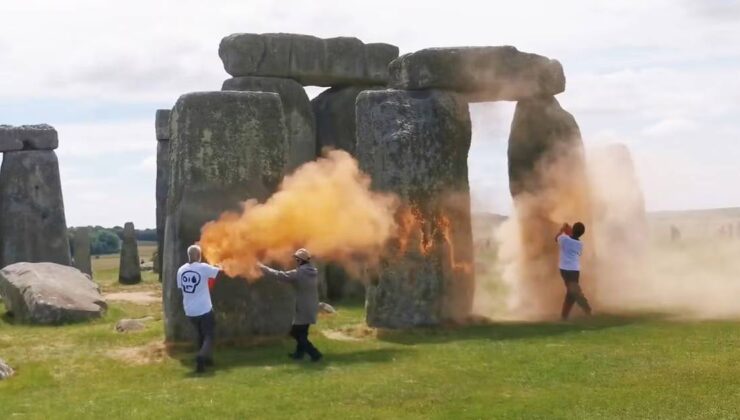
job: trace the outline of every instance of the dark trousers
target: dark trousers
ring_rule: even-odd
[[[308,339],[309,330],[310,324],[306,324],[304,325],[293,325],[290,332],[290,336],[296,340],[296,349],[294,355],[296,357],[303,357],[307,353],[312,358],[316,358],[321,356],[321,354]]]
[[[197,333],[197,344],[198,352],[197,356],[204,359],[211,359],[212,355],[212,351],[215,334],[215,317],[213,311],[209,311],[208,313],[195,317],[188,317],[196,329]]]
[[[591,308],[586,297],[585,297],[579,284],[580,271],[561,270],[560,272],[566,287],[566,293],[562,308],[561,317],[563,319],[567,319],[574,303],[578,304],[586,314],[591,314]]]

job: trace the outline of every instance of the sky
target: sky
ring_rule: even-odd
[[[542,1],[327,0],[297,1],[252,0],[172,1],[1,0],[0,9],[0,124],[50,123],[58,129],[60,140],[58,152],[68,225],[120,225],[132,220],[138,228],[155,227],[155,152],[154,113],[157,108],[170,108],[183,92],[218,90],[227,77],[217,53],[221,38],[234,32],[294,32],[322,37],[355,36],[366,42],[386,42],[399,46],[401,54],[429,47],[504,45],[558,59],[565,69],[567,88],[557,99],[579,122],[587,149],[619,141],[631,149],[650,211],[740,206],[740,0]],[[471,105],[473,140],[469,161],[474,208],[508,214],[511,208],[506,169],[506,144],[515,103],[502,102]],[[309,88],[310,96],[321,90]]]

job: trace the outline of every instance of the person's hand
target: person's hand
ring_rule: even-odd
[[[561,228],[561,233],[565,234],[569,236],[572,234],[572,228],[568,223],[564,223]]]

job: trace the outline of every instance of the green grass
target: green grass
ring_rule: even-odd
[[[587,322],[564,324],[498,324],[473,326],[465,328],[387,332],[355,341],[331,340],[321,335],[321,330],[354,330],[362,321],[363,310],[360,306],[340,307],[338,316],[324,317],[311,337],[326,354],[326,363],[293,363],[285,357],[292,343],[285,339],[249,348],[218,348],[216,372],[202,378],[191,375],[191,352],[182,352],[157,358],[162,335],[162,321],[154,321],[145,332],[118,334],[112,330],[116,319],[149,315],[159,318],[160,305],[114,304],[105,318],[94,323],[56,327],[29,327],[0,322],[0,355],[17,368],[17,377],[0,383],[0,411],[11,418],[441,418],[731,418],[740,413],[740,392],[736,386],[740,371],[740,327],[730,322],[674,323],[655,317],[600,317]],[[139,347],[155,361],[120,359],[116,350]]]
[[[370,334],[363,326],[363,308],[359,304],[340,306],[338,315],[322,317],[311,338],[327,357],[320,364],[290,362],[286,356],[293,344],[287,339],[277,339],[250,347],[217,347],[217,370],[201,378],[191,375],[193,353],[187,350],[167,353],[162,346],[161,304],[141,305],[113,302],[105,318],[91,323],[50,327],[21,326],[0,318],[0,356],[18,370],[14,378],[0,382],[0,418],[64,419],[133,418],[161,419],[244,418],[252,419],[273,418],[470,419],[487,418],[650,418],[737,418],[740,414],[740,351],[740,325],[733,322],[675,322],[659,316],[611,317],[607,315],[570,323],[505,323]],[[138,290],[159,291],[159,284],[152,275],[136,286],[117,285],[116,266],[104,259],[95,263],[96,277],[105,291]],[[154,316],[146,331],[118,334],[113,328],[119,318]]]
[[[116,253],[92,257],[93,280],[100,284],[104,292],[121,291],[145,290],[147,286],[158,282],[158,275],[150,271],[142,271],[142,284],[138,285],[122,285],[118,283],[118,279],[120,260],[120,254]],[[139,258],[145,261],[150,261],[154,252],[156,251],[156,243],[146,242],[138,242]]]

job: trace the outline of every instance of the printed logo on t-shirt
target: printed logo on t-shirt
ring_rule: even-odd
[[[194,293],[201,281],[201,277],[200,274],[194,271],[185,271],[182,275],[181,282],[183,291],[190,294]]]

